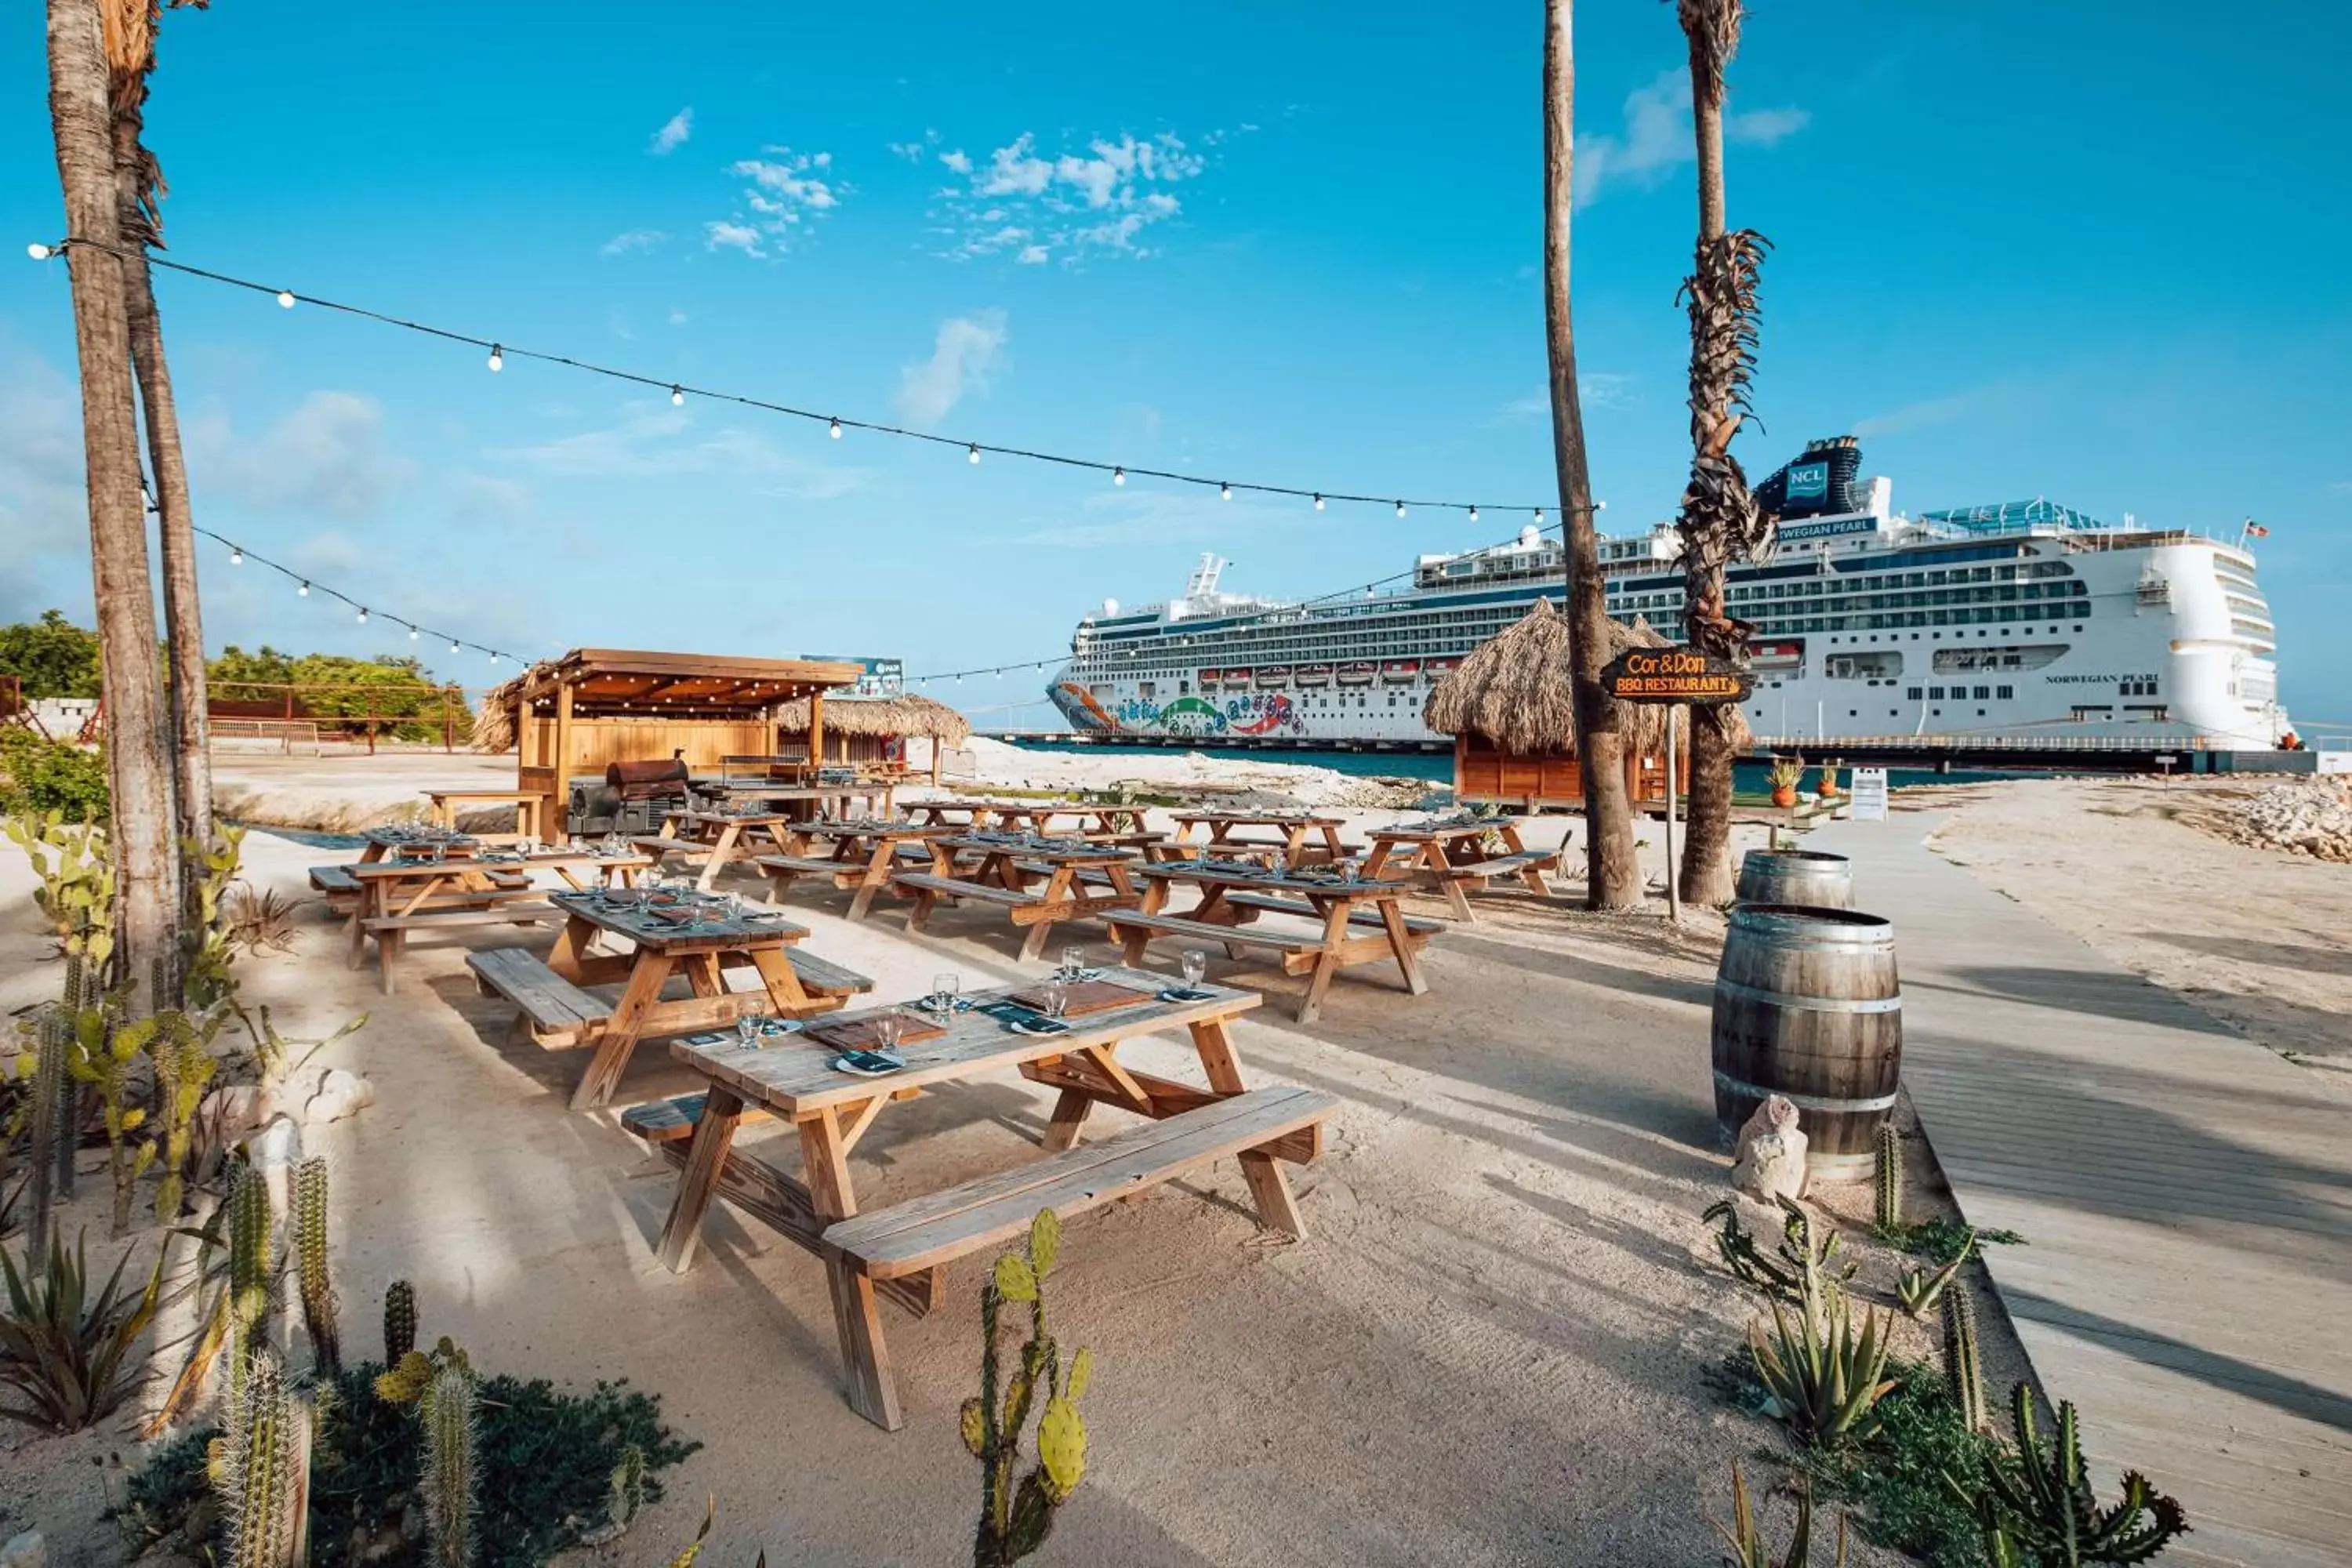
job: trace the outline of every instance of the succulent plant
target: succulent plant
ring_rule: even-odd
[[[286,1389],[282,1370],[275,1356],[264,1351],[254,1357],[232,1405],[226,1435],[221,1441],[215,1480],[224,1519],[224,1568],[290,1568],[296,1561],[307,1503],[307,1447],[302,1430],[303,1412]]]
[[[1974,1252],[1974,1233],[1970,1230],[1958,1256],[1937,1270],[1906,1270],[1897,1279],[1897,1292],[1906,1314],[1916,1319],[1935,1309],[1958,1274]]]
[[[226,1227],[228,1239],[232,1393],[240,1387],[244,1371],[266,1345],[276,1288],[276,1249],[275,1217],[266,1179],[257,1167],[247,1163],[237,1166],[232,1174],[226,1205]]]
[[[329,1167],[323,1155],[305,1158],[296,1169],[293,1188],[293,1226],[298,1280],[305,1323],[320,1370],[330,1380],[341,1368],[336,1295],[332,1282],[328,1246]]]
[[[1734,1275],[1748,1284],[1792,1302],[1801,1300],[1806,1274],[1823,1272],[1839,1248],[1840,1237],[1833,1229],[1816,1233],[1812,1217],[1802,1206],[1783,1196],[1777,1200],[1785,1214],[1783,1240],[1777,1249],[1779,1261],[1763,1254],[1740,1221],[1737,1202],[1727,1197],[1703,1210],[1703,1221],[1721,1221],[1717,1239],[1718,1251]],[[1841,1272],[1841,1278],[1851,1279],[1857,1266],[1849,1263]]]
[[[2059,1404],[2054,1442],[2045,1447],[2037,1424],[2032,1389],[2021,1382],[2013,1388],[2011,1401],[2016,1436],[2014,1450],[1995,1456],[1986,1468],[1984,1491],[1973,1498],[1947,1474],[1947,1485],[1977,1510],[1985,1532],[1985,1553],[1995,1564],[2031,1563],[2052,1568],[2074,1568],[2086,1563],[2132,1564],[2148,1561],[2189,1528],[2182,1506],[2134,1470],[2122,1476],[2123,1495],[2112,1507],[2099,1505],[2082,1457],[2075,1407],[2066,1401]]]
[[[396,1279],[388,1287],[383,1304],[383,1363],[388,1367],[395,1366],[415,1349],[417,1322],[415,1287],[406,1279]]]
[[[1076,1405],[1091,1380],[1092,1352],[1079,1349],[1065,1371],[1058,1345],[1045,1327],[1043,1286],[1058,1253],[1060,1227],[1057,1216],[1046,1209],[1034,1216],[1024,1251],[1001,1255],[982,1291],[983,1339],[981,1394],[964,1402],[961,1414],[962,1441],[983,1468],[983,1510],[975,1538],[974,1568],[1002,1568],[1038,1551],[1051,1532],[1055,1511],[1071,1498],[1085,1475],[1087,1433]],[[1018,1370],[1000,1386],[999,1320],[1004,1302],[1028,1304],[1032,1335],[1019,1352]],[[1042,1393],[1045,1404],[1036,1426],[1037,1464],[1016,1483],[1022,1439],[1031,1408]]]
[[[1874,1164],[1876,1227],[1883,1233],[1894,1231],[1902,1222],[1902,1184],[1903,1171],[1899,1136],[1891,1122],[1882,1122],[1877,1131]]]
[[[1751,1357],[1768,1393],[1769,1413],[1789,1423],[1810,1447],[1830,1447],[1866,1438],[1875,1430],[1874,1405],[1897,1384],[1881,1380],[1889,1351],[1884,1322],[1876,1309],[1865,1309],[1860,1331],[1856,1332],[1850,1306],[1840,1286],[1813,1270],[1807,1273],[1804,1299],[1794,1324],[1780,1301],[1770,1302],[1773,1328],[1768,1335],[1760,1320],[1751,1329]]]
[[[437,1369],[418,1404],[425,1434],[423,1486],[429,1561],[436,1568],[467,1568],[472,1560],[476,1473],[475,1382],[462,1357]]]
[[[1811,1484],[1801,1485],[1797,1492],[1797,1516],[1786,1553],[1774,1558],[1757,1523],[1750,1498],[1738,1465],[1735,1462],[1732,1468],[1734,1518],[1730,1527],[1715,1521],[1717,1530],[1731,1549],[1733,1568],[1811,1568]],[[1849,1554],[1846,1519],[1840,1515],[1832,1568],[1844,1568]]]
[[[1987,1403],[1978,1346],[1975,1311],[1971,1297],[1963,1289],[1949,1292],[1943,1300],[1944,1363],[1947,1384],[1964,1424],[1970,1432],[1981,1432],[1987,1425]]]

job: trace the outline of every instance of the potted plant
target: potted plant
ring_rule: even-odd
[[[1843,798],[1845,793],[1838,781],[1834,766],[1831,764],[1822,764],[1816,786],[1816,792],[1823,801],[1833,801]]]
[[[1768,774],[1771,786],[1771,801],[1776,807],[1791,808],[1797,804],[1797,787],[1802,778],[1803,769],[1801,759],[1779,759],[1774,762]]]

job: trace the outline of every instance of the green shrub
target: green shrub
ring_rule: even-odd
[[[32,730],[11,726],[0,729],[0,812],[62,812],[68,821],[105,822],[110,812],[110,796],[103,752],[48,741]]]
[[[677,1465],[701,1445],[681,1440],[661,1422],[658,1397],[601,1381],[588,1394],[561,1393],[547,1381],[499,1376],[482,1379],[478,1391],[475,1557],[479,1563],[534,1568],[611,1522],[614,1475],[635,1448],[641,1457],[643,1498],[651,1502],[663,1495],[656,1472]],[[424,1433],[415,1408],[380,1399],[374,1386],[382,1363],[351,1363],[330,1384],[313,1447],[310,1534],[311,1561],[327,1564],[355,1561],[354,1546],[388,1545],[422,1476]],[[215,1521],[205,1477],[206,1429],[165,1445],[131,1482],[112,1515],[139,1552],[172,1542],[185,1550],[203,1545]],[[421,1568],[428,1561],[425,1541],[404,1540],[366,1559],[388,1568]]]
[[[1944,1479],[1947,1474],[1973,1493],[1982,1489],[1988,1465],[2000,1449],[1996,1439],[1969,1430],[1940,1372],[1933,1364],[1895,1363],[1887,1371],[1897,1384],[1874,1407],[1878,1427],[1868,1442],[1843,1450],[1811,1450],[1800,1455],[1795,1463],[1812,1477],[1817,1497],[1848,1501],[1861,1512],[1860,1531],[1869,1541],[1904,1552],[1937,1568],[1980,1568],[1985,1562],[1981,1527]]]

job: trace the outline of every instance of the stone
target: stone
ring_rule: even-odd
[[[1785,1097],[1775,1095],[1768,1097],[1740,1129],[1729,1183],[1736,1189],[1769,1205],[1780,1196],[1794,1199],[1803,1197],[1808,1184],[1806,1156],[1808,1140],[1799,1127],[1799,1109]]]
[[[315,1089],[303,1104],[303,1121],[313,1126],[348,1118],[375,1102],[376,1093],[371,1081],[345,1068],[332,1068],[322,1071]]]
[[[0,1546],[0,1568],[46,1568],[47,1557],[44,1539],[37,1530],[22,1531]]]

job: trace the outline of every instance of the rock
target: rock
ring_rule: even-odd
[[[302,1159],[302,1142],[299,1127],[290,1116],[281,1113],[275,1116],[252,1142],[251,1152],[255,1164],[265,1170],[289,1168]]]
[[[46,1568],[47,1557],[45,1541],[37,1530],[25,1531],[12,1538],[0,1547],[0,1568]]]
[[[1802,1197],[1807,1186],[1806,1153],[1808,1140],[1800,1129],[1797,1107],[1786,1098],[1776,1095],[1767,1098],[1739,1131],[1729,1182],[1736,1189],[1769,1205],[1783,1194],[1791,1199]]]
[[[321,1073],[316,1089],[303,1104],[303,1121],[312,1126],[342,1120],[374,1103],[377,1095],[371,1081],[341,1068],[331,1068]]]

